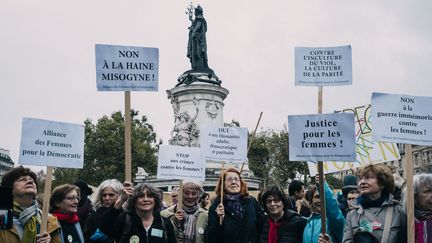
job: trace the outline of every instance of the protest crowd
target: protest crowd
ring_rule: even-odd
[[[233,168],[226,169],[221,174],[217,183],[214,196],[207,204],[210,195],[204,192],[200,184],[193,182],[186,182],[179,191],[177,187],[172,194],[176,199],[170,207],[164,204],[161,191],[145,182],[135,185],[127,181],[122,183],[115,179],[104,180],[98,187],[93,200],[88,199],[92,191],[84,181],[57,186],[52,190],[49,202],[50,212],[48,216],[46,232],[40,232],[41,210],[36,200],[37,190],[37,175],[29,169],[21,166],[12,169],[6,173],[2,179],[1,185],[12,187],[13,197],[13,228],[0,230],[0,242],[10,243],[21,242],[30,243],[59,242],[63,243],[72,242],[143,242],[147,243],[170,242],[200,243],[239,242],[281,243],[286,242],[322,243],[329,242],[406,242],[407,235],[405,202],[407,199],[404,191],[400,197],[395,197],[395,176],[399,181],[404,179],[392,174],[390,169],[384,164],[368,164],[359,168],[354,175],[346,175],[341,193],[335,193],[329,184],[324,180],[325,208],[321,208],[318,186],[312,185],[306,188],[301,181],[291,181],[287,193],[279,186],[271,185],[262,189],[257,198],[249,195],[246,183],[243,179],[240,172]],[[432,241],[432,174],[419,174],[414,176],[415,222],[415,242],[424,243]],[[321,234],[321,209],[326,211],[326,235]],[[409,188],[398,188],[405,191]]]

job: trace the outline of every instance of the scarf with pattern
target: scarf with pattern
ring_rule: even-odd
[[[22,242],[35,243],[36,241],[36,237],[38,229],[40,222],[41,213],[39,209],[38,210],[38,205],[36,201],[33,201],[31,206],[26,208],[22,208],[18,203],[14,201],[13,204],[13,214],[15,219],[16,217],[23,227]]]
[[[182,208],[185,212],[184,229],[183,233],[185,238],[185,243],[193,243],[194,241],[195,236],[196,232],[196,217],[195,213],[196,213],[199,207],[199,205],[197,204],[191,207],[188,207],[183,204]]]

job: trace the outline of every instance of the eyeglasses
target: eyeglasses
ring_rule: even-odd
[[[233,182],[239,182],[240,180],[240,179],[236,177],[236,178],[229,177],[225,179],[226,181]]]
[[[80,197],[78,196],[69,196],[64,198],[68,200],[71,201],[75,200],[80,201]]]
[[[265,201],[266,203],[267,204],[271,204],[272,202],[275,203],[279,203],[281,200],[277,198],[270,198]]]

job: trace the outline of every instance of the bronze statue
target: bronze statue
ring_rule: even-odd
[[[206,37],[207,25],[206,21],[203,16],[203,11],[202,7],[198,5],[195,9],[194,13],[195,17],[193,19],[191,7],[189,10],[189,19],[192,23],[189,29],[189,36],[187,52],[187,56],[190,60],[191,64],[193,70],[199,70],[206,71],[209,69],[208,65],[207,48]]]

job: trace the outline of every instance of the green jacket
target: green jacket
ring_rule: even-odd
[[[200,207],[199,208],[195,213],[196,218],[196,233],[195,240],[196,238],[196,243],[204,243],[204,236],[205,236],[204,232],[207,226],[208,218],[208,212]],[[181,227],[177,227],[176,224],[174,224],[173,220],[175,212],[177,209],[177,205],[174,205],[164,210],[160,213],[162,217],[170,219],[171,223],[173,224],[176,237],[177,243],[184,243],[184,238],[183,231]]]

